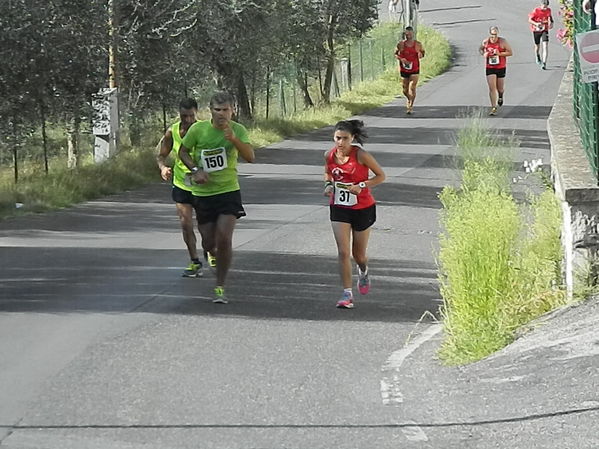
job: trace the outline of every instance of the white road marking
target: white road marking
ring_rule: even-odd
[[[402,432],[407,440],[411,441],[424,442],[428,441],[428,437],[422,429],[416,425],[412,427],[406,427],[402,428]],[[413,420],[408,422],[416,424]]]
[[[382,367],[383,375],[380,383],[381,387],[381,396],[384,405],[393,406],[403,403],[404,398],[400,390],[400,380],[399,371],[402,365],[409,356],[417,349],[436,335],[442,330],[442,324],[437,324],[429,327],[423,332],[418,337],[402,348],[392,353]],[[429,440],[426,434],[414,421],[409,421],[408,424],[415,424],[412,426],[402,427],[401,431],[408,441],[425,442]]]
[[[414,340],[402,348],[392,353],[383,366],[383,371],[398,370],[401,366],[407,357],[413,353],[417,349],[437,334],[442,330],[442,324],[435,324],[428,328]]]

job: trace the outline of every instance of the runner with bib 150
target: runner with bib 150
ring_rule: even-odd
[[[242,203],[237,171],[238,154],[248,162],[253,162],[255,158],[254,150],[250,144],[246,127],[231,120],[234,112],[235,101],[231,93],[221,92],[213,96],[210,103],[211,120],[199,122],[192,125],[183,140],[180,150],[180,158],[191,171],[192,191],[195,200],[196,212],[204,250],[216,255],[216,284],[213,303],[228,303],[224,288],[226,278],[232,259],[232,236],[237,219],[246,215]]]

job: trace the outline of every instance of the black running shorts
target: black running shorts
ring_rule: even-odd
[[[411,73],[400,71],[400,74],[402,78],[404,78],[408,79],[413,75],[419,75],[419,71],[415,72],[411,72]]]
[[[362,209],[354,209],[330,205],[330,220],[333,222],[340,222],[349,223],[354,231],[358,231],[358,232],[366,230],[374,224],[376,220],[376,206],[374,203],[372,206]]]
[[[172,188],[172,198],[174,202],[178,203],[194,205],[194,197],[190,191],[185,190],[173,185]]]
[[[549,35],[548,31],[543,31],[539,32],[533,32],[533,38],[536,45],[539,45],[541,41],[546,42],[550,41],[549,40]]]
[[[486,76],[492,75],[496,75],[498,79],[499,78],[505,78],[506,74],[506,68],[497,69],[495,68],[486,68]]]
[[[229,192],[206,197],[194,196],[194,202],[198,224],[212,223],[217,221],[219,215],[232,215],[238,218],[245,216],[246,214],[242,204],[241,194],[238,189],[237,191]]]

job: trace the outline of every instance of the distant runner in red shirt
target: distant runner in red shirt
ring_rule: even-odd
[[[549,0],[542,0],[541,5],[533,10],[529,15],[528,21],[532,29],[535,48],[536,62],[541,66],[543,70],[546,70],[546,65],[548,54],[549,31],[553,26],[554,22],[551,10],[549,7]],[[539,47],[542,41],[542,57],[539,52]]]
[[[397,44],[395,55],[399,62],[399,68],[402,79],[403,87],[403,92],[407,100],[407,114],[412,114],[414,103],[416,96],[416,89],[418,82],[420,70],[420,59],[424,57],[425,51],[421,43],[414,39],[414,31],[412,27],[407,27],[404,33],[405,39]]]
[[[491,110],[489,115],[496,115],[497,111],[497,106],[503,106],[504,86],[504,80],[506,75],[507,61],[507,57],[512,56],[513,52],[510,46],[506,40],[498,35],[499,31],[498,27],[492,26],[489,30],[490,35],[482,43],[479,49],[480,54],[485,57],[486,67],[486,76],[489,89],[489,94],[491,105]]]

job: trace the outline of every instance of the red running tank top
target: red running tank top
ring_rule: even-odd
[[[497,42],[493,43],[489,40],[485,40],[483,47],[485,52],[488,52],[492,56],[488,56],[486,62],[486,68],[497,69],[501,69],[506,68],[507,64],[507,58],[504,56],[496,56],[499,52],[503,52],[507,49],[501,46],[502,41],[500,37]]]
[[[414,40],[412,46],[408,46],[406,39],[402,42],[403,46],[402,49],[398,56],[407,60],[409,64],[407,66],[400,62],[400,70],[405,73],[415,73],[419,71],[419,61],[418,52],[416,49],[416,43]]]
[[[530,24],[531,31],[536,32],[548,32],[551,19],[552,13],[550,8],[543,9],[539,7],[537,7],[529,14],[529,18],[536,22],[541,24],[538,29],[534,24]]]
[[[335,156],[336,148],[332,148],[326,155],[326,161],[327,171],[331,176],[335,185],[335,194],[331,196],[330,204],[339,207],[344,207],[354,209],[363,209],[374,205],[375,201],[369,188],[364,188],[357,196],[357,203],[351,206],[351,201],[346,201],[344,205],[343,199],[349,198],[349,195],[339,195],[339,192],[343,190],[343,184],[356,184],[367,181],[369,176],[369,168],[358,161],[357,155],[360,148],[356,146],[352,146],[352,150],[347,161],[343,164],[338,163]]]

